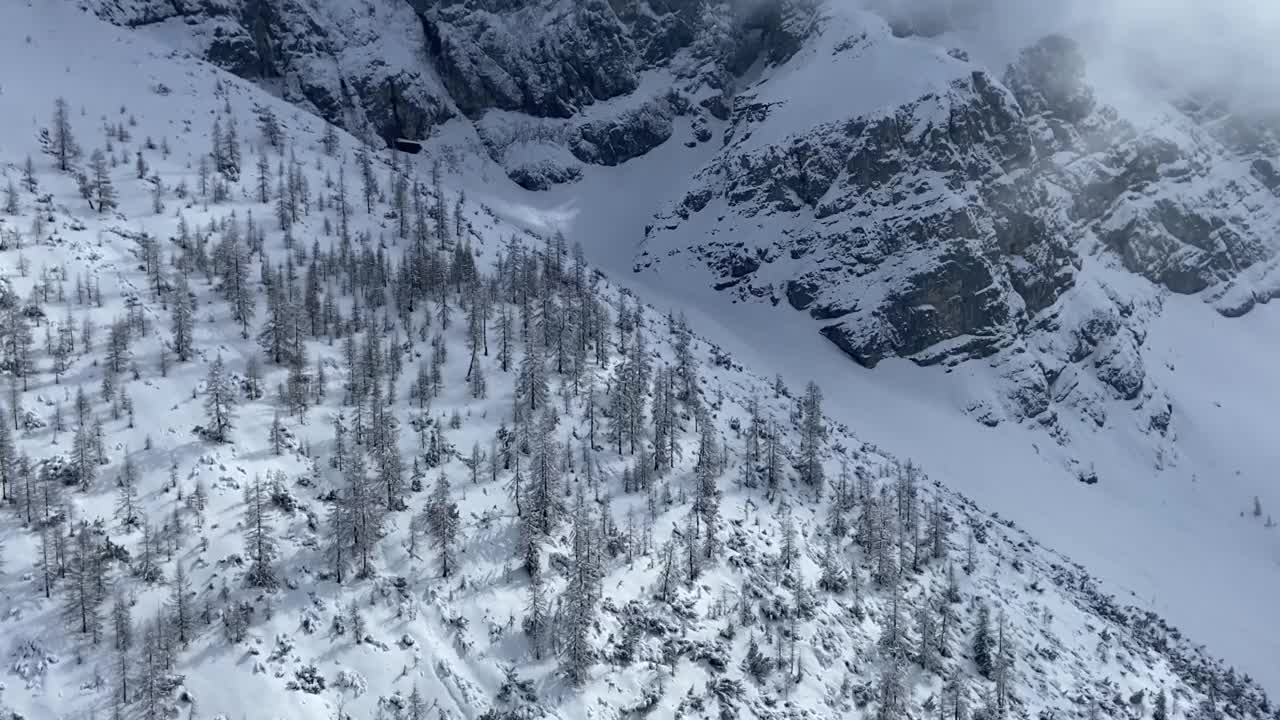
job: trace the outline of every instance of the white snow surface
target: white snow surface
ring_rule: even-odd
[[[518,189],[476,152],[475,132],[455,122],[428,149],[460,172],[452,181],[467,192],[472,239],[486,262],[513,232],[564,230],[614,282],[656,306],[648,319],[657,336],[667,309],[684,312],[698,332],[751,372],[712,368],[710,346],[699,344],[709,386],[727,397],[716,422],[740,416],[749,393],[767,394],[767,377],[780,372],[794,389],[812,377],[822,381],[828,414],[872,446],[857,451],[857,465],[875,473],[893,462],[886,451],[919,461],[932,478],[964,493],[1130,595],[1120,600],[1151,607],[1274,690],[1280,688],[1280,640],[1264,629],[1280,580],[1275,532],[1245,516],[1254,494],[1270,508],[1280,501],[1270,474],[1277,460],[1267,410],[1280,385],[1272,370],[1280,314],[1266,306],[1239,320],[1224,319],[1197,298],[1166,298],[1141,282],[1133,291],[1163,303],[1146,336],[1152,371],[1175,398],[1176,453],[1159,463],[1128,436],[1134,428],[1077,429],[1072,447],[1055,446],[1030,427],[982,428],[964,416],[964,408],[994,391],[999,379],[977,362],[946,370],[890,360],[873,371],[858,368],[820,337],[809,318],[789,309],[735,304],[712,291],[700,270],[667,263],[657,273],[631,273],[643,227],[710,155],[709,145],[686,151],[687,127],[651,154],[615,168],[584,167],[584,181],[535,195]],[[316,149],[323,123],[226,74],[60,3],[39,0],[0,7],[0,68],[0,169],[15,179],[27,154],[40,166],[41,191],[53,196],[46,242],[0,251],[0,271],[23,298],[44,266],[97,277],[106,295],[105,307],[83,309],[104,329],[131,293],[143,299],[157,333],[134,344],[142,378],[129,382],[138,426],[109,420],[110,441],[100,489],[74,500],[78,517],[111,519],[111,479],[128,451],[143,467],[143,502],[157,516],[176,507],[165,481],[174,462],[184,483],[203,480],[212,492],[200,549],[192,537],[177,554],[201,589],[239,581],[224,559],[240,552],[241,487],[251,477],[280,471],[295,479],[312,471],[299,448],[275,458],[266,441],[274,400],[243,403],[232,444],[209,445],[190,432],[204,417],[198,390],[209,361],[220,352],[237,373],[256,347],[242,339],[212,289],[196,278],[199,358],[160,377],[152,366],[168,314],[148,293],[125,231],[170,236],[179,214],[200,227],[234,210],[271,223],[271,208],[254,203],[248,151],[244,184],[221,209],[168,196],[166,213],[152,214],[148,190],[127,164],[113,171],[122,200],[119,212],[100,216],[84,206],[70,177],[57,175],[34,141],[56,97],[67,96],[85,152],[101,143],[101,125],[135,119],[133,151],[144,137],[168,139],[173,156],[147,155],[167,186],[192,180],[197,157],[209,147],[208,129],[226,102],[253,144],[253,105],[273,106],[307,164],[328,165]],[[379,550],[380,580],[344,588],[316,578],[315,538],[300,513],[278,519],[287,585],[250,629],[250,641],[233,647],[211,628],[181,655],[178,668],[203,717],[290,719],[331,717],[345,687],[346,712],[374,715],[377,699],[418,687],[450,717],[475,718],[488,706],[501,680],[500,663],[518,661],[553,714],[562,717],[618,717],[651,685],[668,686],[654,718],[676,717],[680,697],[712,679],[705,665],[683,659],[668,671],[658,660],[613,671],[601,663],[584,690],[568,689],[554,672],[554,660],[533,661],[517,628],[525,599],[523,584],[509,580],[511,525],[482,523],[482,514],[510,512],[502,485],[470,485],[459,459],[446,465],[466,522],[466,588],[438,581],[434,561],[409,558],[403,544],[408,516],[393,516]],[[1122,628],[1089,612],[1077,592],[1052,584],[1063,558],[994,522],[976,574],[962,581],[966,598],[987,597],[1009,613],[1020,649],[1018,686],[1030,717],[1043,709],[1066,709],[1101,677],[1116,677],[1118,694],[1164,687],[1180,692],[1188,714],[1201,697],[1183,687],[1164,656],[1133,646]],[[36,541],[7,514],[0,521],[6,564],[0,571],[0,705],[32,718],[104,717],[105,662],[90,656],[82,665],[58,618],[59,606],[43,599],[32,563]],[[838,599],[826,599],[799,652],[808,671],[787,700],[824,718],[856,714],[847,698],[831,706],[843,679],[872,682],[875,657],[846,651],[874,646],[885,598],[869,593],[870,621],[851,623]],[[511,405],[511,378],[492,369],[489,399],[471,400],[458,380],[434,409],[465,414],[465,425],[450,436],[460,452],[486,442]],[[749,497],[725,478],[724,515],[743,522],[743,557],[772,556],[780,522],[775,515],[747,510]],[[45,417],[81,382],[95,395],[101,370],[82,357],[59,385],[44,374],[23,397],[23,407]],[[681,597],[702,615],[741,584],[743,571],[718,567]],[[326,619],[352,599],[367,604],[374,645],[331,636]],[[647,598],[656,571],[642,559],[634,572],[615,565],[606,579],[606,597]],[[288,430],[324,453],[337,403],[332,399]],[[797,520],[809,543],[801,573],[813,581],[821,506],[796,496]],[[62,453],[70,438],[44,429],[19,436],[20,447],[36,458]],[[283,689],[293,671],[309,663],[330,680],[330,691],[317,696]],[[948,491],[940,490],[954,515],[953,552],[963,554],[964,524],[984,522],[982,514]],[[165,589],[137,584],[136,618],[146,617],[165,600]],[[389,579],[410,577],[412,617],[397,615]],[[19,218],[3,218],[0,231],[28,232],[34,198],[25,192]],[[655,541],[665,540],[684,514],[676,507],[658,519]],[[920,676],[910,686],[917,705],[939,689],[936,678]],[[1102,481],[1089,487],[1074,480],[1075,461],[1094,465]],[[1058,650],[1064,662],[1046,665],[1030,651],[1043,644]],[[332,361],[336,380],[341,352],[316,341],[309,350]],[[690,626],[685,637],[714,642],[716,625]],[[735,677],[747,636],[740,630],[730,645]],[[465,373],[465,350],[451,351],[450,376]],[[323,629],[306,635],[298,620],[314,611]],[[395,232],[381,218],[360,218],[374,234]],[[612,482],[624,464],[610,455],[602,466]],[[752,707],[767,691],[748,684],[743,701]],[[1120,636],[1099,658],[1101,630]],[[943,575],[931,566],[920,585],[937,587]],[[445,618],[469,620],[467,630],[450,634]],[[791,406],[786,400],[765,398],[781,419]],[[618,628],[614,617],[602,613],[602,638]],[[296,232],[319,236],[318,219],[310,218]],[[1118,271],[1091,261],[1085,272],[1107,276]],[[271,367],[267,387],[283,380],[283,371]],[[134,530],[117,538],[130,547],[138,538]],[[32,270],[17,272],[20,251]],[[615,512],[639,498],[619,497]],[[311,488],[303,501],[320,507]]]

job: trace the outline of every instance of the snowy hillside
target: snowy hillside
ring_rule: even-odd
[[[0,98],[23,109],[0,118],[0,230],[6,387],[0,445],[5,510],[0,519],[0,708],[22,718],[146,717],[222,718],[849,717],[1263,717],[1272,711],[1262,691],[1156,618],[1106,596],[1085,571],[925,476],[927,471],[854,438],[817,387],[767,380],[672,317],[611,284],[552,232],[538,237],[523,230],[555,215],[489,193],[482,204],[442,179],[471,160],[437,151],[419,157],[380,152],[240,80],[58,2],[0,7],[0,44],[22,61],[0,65]]]

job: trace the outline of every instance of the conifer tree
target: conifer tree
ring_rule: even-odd
[[[457,504],[452,500],[450,485],[446,475],[441,473],[432,493],[427,509],[427,522],[428,530],[439,550],[442,576],[448,578],[455,565],[454,550],[460,526],[460,521]]]
[[[325,554],[335,580],[339,584],[343,583],[347,571],[352,561],[352,553],[351,548],[355,541],[354,530],[351,513],[349,509],[349,490],[345,490],[331,503],[328,512]],[[339,470],[343,470],[347,464],[338,464]]]
[[[246,489],[243,521],[245,549],[250,565],[246,580],[249,586],[270,589],[274,589],[277,583],[274,566],[277,550],[273,526],[273,514],[270,504],[269,490],[259,477],[255,476]]]
[[[11,178],[7,182],[4,193],[3,212],[9,215],[17,215],[20,208],[20,200],[17,186]]]
[[[0,502],[4,502],[16,495],[18,458],[12,430],[5,419],[6,411],[2,403],[0,403]]]
[[[542,345],[536,336],[532,336],[526,348],[526,352],[520,363],[517,393],[526,405],[529,413],[536,413],[546,404],[549,393],[548,383]]]
[[[550,622],[546,594],[541,572],[535,572],[531,574],[529,588],[529,598],[522,625],[535,658],[541,660],[545,649],[545,642]]]
[[[579,492],[575,508],[572,542],[573,553],[568,584],[562,602],[564,627],[562,644],[561,667],[570,682],[577,685],[585,681],[590,667],[595,662],[595,649],[588,635],[595,621],[595,605],[599,595],[599,581],[601,574],[598,554],[594,551],[598,538],[584,498]]]
[[[39,187],[36,175],[33,161],[30,155],[27,155],[22,170],[22,184],[27,193],[36,193]]]
[[[932,672],[940,669],[936,620],[937,609],[934,601],[928,598],[922,598],[917,613],[917,633],[919,640],[917,656],[918,663],[924,670]]]
[[[87,492],[93,485],[97,475],[98,461],[95,445],[95,439],[92,427],[86,422],[77,426],[72,443],[72,466],[79,483],[81,490]]]
[[[59,96],[55,101],[52,123],[45,144],[45,151],[56,159],[60,172],[66,172],[70,171],[75,160],[79,158],[81,151],[79,146],[74,137],[70,120],[70,111],[67,101]]]
[[[170,584],[170,595],[167,608],[173,632],[177,640],[182,647],[186,647],[192,638],[194,627],[195,616],[192,604],[192,587],[183,563],[179,560],[176,564],[173,578]]]
[[[1003,610],[999,615],[995,655],[992,672],[995,685],[995,698],[997,714],[1001,717],[1005,716],[1009,708],[1009,690],[1010,676],[1014,656],[1012,644],[1012,639],[1007,631],[1007,620]]]
[[[848,578],[838,553],[836,543],[828,536],[820,562],[822,574],[818,582],[819,587],[824,590],[835,593],[843,593],[848,587]]]
[[[110,167],[104,153],[99,149],[95,149],[90,157],[89,166],[89,174],[86,180],[87,185],[81,189],[88,192],[87,198],[90,202],[90,206],[100,213],[113,209],[116,204],[116,194],[110,175]]]
[[[821,453],[826,431],[822,415],[822,394],[816,383],[811,382],[807,385],[801,405],[801,440],[798,469],[802,480],[813,487],[820,487],[824,481]]]
[[[555,438],[556,419],[552,408],[545,408],[539,418],[537,433],[533,441],[533,452],[530,461],[528,490],[526,494],[529,506],[525,514],[526,521],[529,525],[533,537],[545,537],[551,535],[558,523],[561,512],[560,468],[559,463],[560,456],[559,445]]]
[[[717,477],[719,473],[719,462],[714,425],[704,413],[700,421],[701,430],[697,458],[694,470],[696,484],[693,510],[697,519],[705,526],[708,539],[706,556],[711,557],[714,553],[714,536],[720,509],[720,492],[717,486]]]
[[[206,377],[205,398],[205,407],[209,423],[207,430],[209,439],[219,443],[226,442],[234,420],[234,391],[231,380],[228,376],[220,353],[211,365]]]
[[[321,144],[325,155],[332,157],[335,155],[339,145],[339,139],[336,128],[332,123],[326,123],[321,140]]]
[[[1155,699],[1152,714],[1152,720],[1169,720],[1168,703],[1168,695],[1162,687]]]
[[[138,493],[137,488],[138,476],[137,469],[132,456],[126,448],[124,461],[120,472],[117,478],[118,496],[116,507],[116,518],[123,526],[130,527],[138,523]]]
[[[130,701],[130,682],[132,674],[132,653],[134,645],[133,639],[134,631],[131,606],[123,590],[117,585],[113,593],[110,617],[114,654],[113,671],[114,693],[113,702],[126,706]]]
[[[991,679],[995,665],[995,659],[993,651],[990,624],[990,611],[986,603],[979,603],[978,612],[972,646],[972,654],[974,662],[980,674],[985,678]]]
[[[349,517],[351,540],[352,561],[360,577],[370,577],[373,573],[372,559],[382,524],[383,505],[369,477],[364,453],[357,449],[352,452],[347,460],[345,474],[347,485],[343,500]]]
[[[894,651],[885,659],[881,672],[878,691],[879,703],[876,714],[876,720],[898,720],[906,715],[906,692],[903,662],[901,651]]]
[[[98,643],[102,629],[100,608],[103,597],[103,583],[101,575],[104,570],[99,554],[101,550],[94,541],[91,528],[86,524],[81,524],[75,534],[68,559],[66,574],[64,612],[69,627],[75,632],[86,636],[93,645]],[[52,532],[60,532],[56,527]]]
[[[282,454],[284,442],[284,431],[278,411],[275,411],[269,431],[269,441],[272,447],[273,454],[278,456]]]
[[[781,445],[778,426],[772,419],[766,423],[764,457],[764,478],[767,491],[767,497],[771,499],[775,496],[784,478],[783,462],[784,458],[784,451]]]

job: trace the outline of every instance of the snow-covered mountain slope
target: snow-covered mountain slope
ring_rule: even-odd
[[[993,429],[973,422],[966,411],[979,403],[1000,404],[1007,386],[1002,369],[983,362],[924,367],[891,357],[872,370],[850,365],[847,356],[818,334],[821,325],[788,307],[739,302],[707,285],[704,271],[671,263],[654,272],[631,274],[634,252],[648,218],[645,209],[678,199],[681,190],[665,180],[667,170],[694,170],[698,161],[671,145],[622,167],[589,173],[580,185],[529,196],[495,191],[493,175],[468,189],[516,222],[547,229],[563,229],[619,279],[666,306],[687,312],[703,332],[744,362],[766,374],[777,372],[794,382],[809,377],[836,378],[825,385],[831,414],[877,445],[908,451],[939,479],[1030,530],[1039,539],[1070,554],[1135,603],[1155,609],[1272,687],[1280,647],[1257,628],[1280,584],[1274,531],[1263,518],[1251,518],[1253,497],[1260,497],[1266,515],[1280,502],[1268,470],[1276,461],[1267,404],[1277,389],[1269,366],[1279,317],[1266,305],[1241,318],[1227,319],[1196,297],[1171,296],[1114,268],[1106,279],[1137,291],[1145,304],[1157,309],[1143,342],[1154,380],[1180,401],[1171,410],[1171,431],[1161,438],[1144,422],[1127,419],[1131,404],[1104,396],[1102,406],[1113,420],[1100,429],[1085,417],[1061,416],[1072,442],[1064,445],[1051,441],[1039,425],[1004,423]],[[1079,481],[1093,474],[1097,485]]]
[[[865,437],[919,458],[937,475],[1071,556],[1279,689],[1280,645],[1256,631],[1280,585],[1274,532],[1249,516],[1255,496],[1267,510],[1276,506],[1270,425],[1272,312],[1254,306],[1275,294],[1273,132],[1210,101],[1119,92],[1094,42],[1081,57],[1070,43],[1040,37],[1102,19],[1104,41],[1150,33],[1151,23],[1089,12],[1115,3],[870,3],[882,11],[929,5],[949,12],[882,19],[841,1],[564,3],[553,0],[349,3],[344,1],[172,3],[149,0],[83,0],[99,16],[203,57],[363,135],[430,137],[430,151],[471,170],[470,191],[516,225],[566,233],[620,281],[700,318],[697,326],[762,372],[824,379],[834,413]],[[1170,47],[1185,47],[1179,32],[1165,32]],[[1160,24],[1177,31],[1175,9]]]
[[[57,2],[0,7],[0,43],[23,60],[0,66],[2,97],[25,108],[0,119],[0,261],[5,277],[4,515],[0,519],[1,706],[24,718],[143,717],[821,717],[930,715],[1261,717],[1271,712],[1263,692],[1159,620],[1102,594],[1084,570],[816,412],[817,400],[742,368],[721,347],[687,337],[679,322],[619,291],[568,254],[554,237],[519,236],[548,215],[491,194],[489,207],[432,182],[425,159],[380,155],[247,84]],[[72,133],[84,152],[56,156]]]

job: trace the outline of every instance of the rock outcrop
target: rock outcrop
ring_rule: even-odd
[[[1233,279],[1271,257],[1280,228],[1280,193],[1273,136],[1265,127],[1210,112],[1171,109],[1165,118],[1139,126],[1097,100],[1087,81],[1087,67],[1073,41],[1052,35],[1029,48],[1000,77],[969,63],[963,53],[917,52],[905,73],[925,76],[920,93],[844,117],[795,127],[789,99],[770,92],[767,79],[735,99],[724,150],[698,174],[691,189],[656,222],[636,267],[645,271],[684,256],[711,270],[715,287],[745,300],[785,301],[819,321],[818,331],[862,365],[873,367],[887,357],[904,357],[924,365],[987,358],[1007,379],[1004,408],[973,408],[984,422],[1028,418],[1056,426],[1056,407],[1067,407],[1103,426],[1109,399],[1165,407],[1168,401],[1147,380],[1141,352],[1147,307],[1092,277],[1080,287],[1080,269],[1087,263],[1113,264],[1178,294],[1231,287],[1205,296],[1230,313],[1277,295],[1244,293]],[[904,40],[874,22],[825,18],[810,62],[846,62],[845,73],[902,62]],[[713,234],[691,245],[684,227],[717,217]]]

